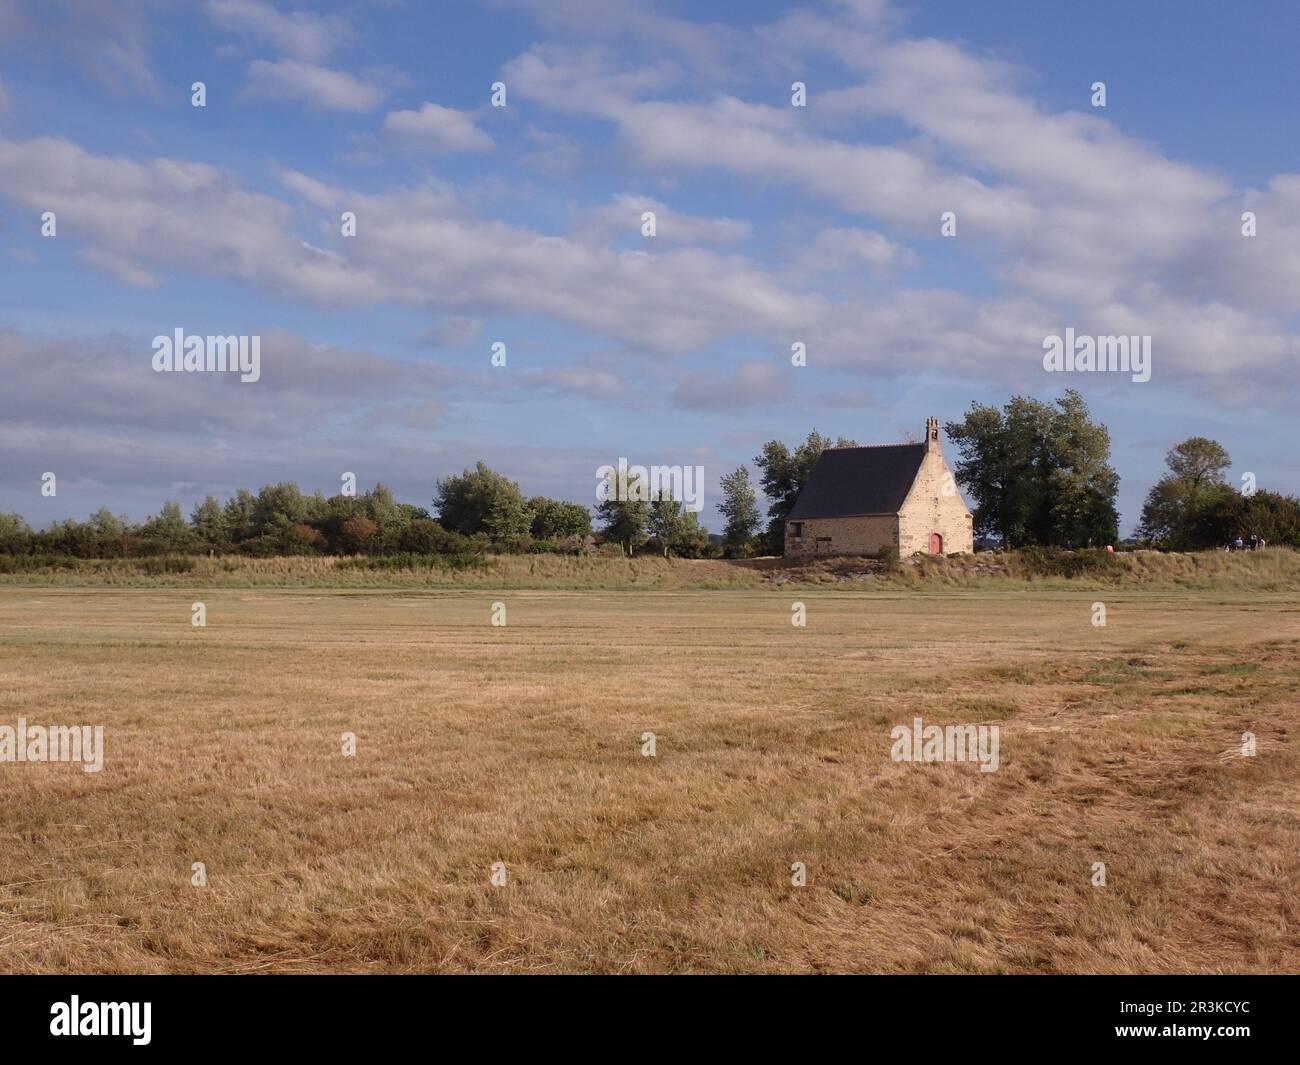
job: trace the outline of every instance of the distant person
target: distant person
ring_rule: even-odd
[[[1239,551],[1244,550],[1244,544],[1243,539],[1239,534],[1233,543],[1234,550]]]
[[[1258,549],[1258,538],[1256,534],[1251,534],[1249,541],[1251,551],[1254,551]]]

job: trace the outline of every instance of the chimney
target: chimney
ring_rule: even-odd
[[[937,418],[931,417],[927,419],[926,428],[926,446],[927,452],[938,452],[940,449],[939,436],[939,423]]]

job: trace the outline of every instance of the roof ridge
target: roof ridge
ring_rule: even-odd
[[[842,446],[834,445],[828,446],[823,450],[863,450],[876,448],[895,447],[925,447],[924,442],[903,442],[899,443],[866,445],[846,445]]]

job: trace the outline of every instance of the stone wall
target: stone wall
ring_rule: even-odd
[[[871,515],[854,517],[806,519],[802,521],[803,533],[801,542],[796,542],[793,533],[794,522],[786,521],[785,556],[802,558],[817,555],[817,537],[830,537],[831,541],[820,553],[832,555],[874,555],[883,545],[898,546],[898,518],[893,515]]]
[[[899,524],[899,551],[902,558],[918,552],[929,553],[931,533],[939,533],[943,538],[943,553],[973,552],[973,530],[971,516],[955,483],[944,476],[950,472],[940,449],[933,447],[926,455],[912,487],[900,511]],[[951,494],[944,495],[945,481]]]

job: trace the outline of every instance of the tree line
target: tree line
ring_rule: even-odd
[[[957,452],[953,475],[972,503],[975,537],[1009,548],[1040,546],[1073,549],[1114,544],[1118,538],[1117,497],[1120,479],[1110,462],[1110,435],[1105,425],[1095,422],[1081,393],[1070,389],[1052,403],[1016,395],[1001,408],[973,403],[961,421],[947,423],[944,431]],[[1219,548],[1255,534],[1271,543],[1300,547],[1300,498],[1269,491],[1236,491],[1223,475],[1232,463],[1226,449],[1212,440],[1195,436],[1177,445],[1167,456],[1168,473],[1149,491],[1136,532],[1139,546],[1185,551]],[[743,465],[722,479],[724,499],[718,508],[725,522],[722,538],[725,553],[732,556],[783,553],[785,521],[824,449],[858,445],[845,437],[833,441],[814,431],[793,449],[778,441],[768,441],[754,460],[768,505],[765,523],[748,466]]]
[[[232,553],[258,557],[336,554],[475,556],[490,551],[580,553],[599,549],[623,555],[645,550],[694,558],[710,550],[708,535],[694,514],[667,497],[648,502],[602,503],[597,510],[603,524],[596,538],[591,511],[581,504],[540,496],[526,497],[518,484],[480,462],[472,469],[439,481],[431,509],[397,501],[382,482],[363,494],[307,495],[292,481],[265,486],[255,493],[242,488],[223,503],[211,495],[194,507],[187,518],[178,502],[167,501],[159,514],[137,524],[103,507],[86,521],[66,520],[35,532],[19,514],[0,514],[0,554],[100,558],[144,557],[163,554]]]
[[[599,502],[594,514],[582,504],[524,494],[518,483],[480,463],[439,483],[430,508],[398,502],[382,483],[359,495],[306,495],[292,482],[264,486],[256,494],[244,488],[223,503],[210,495],[186,517],[179,503],[167,502],[158,515],[136,524],[103,508],[84,522],[68,520],[34,532],[18,514],[0,514],[0,554],[112,558],[177,553],[234,553],[257,556],[335,554],[474,556],[490,551],[634,554],[647,551],[677,557],[746,556],[783,553],[785,521],[821,453],[829,447],[857,446],[853,439],[824,437],[815,430],[793,448],[778,440],[766,441],[756,458],[757,484],[745,464],[721,478],[723,535],[712,539],[695,514],[664,494],[654,500],[614,499]],[[1052,403],[1016,396],[1000,408],[973,403],[961,421],[946,423],[945,432],[958,453],[953,475],[974,504],[974,535],[1007,547],[1095,547],[1116,542],[1118,475],[1110,464],[1110,433],[1094,421],[1080,393],[1070,390]],[[1178,443],[1167,455],[1168,473],[1149,491],[1137,530],[1140,544],[1170,550],[1202,550],[1254,535],[1273,543],[1300,547],[1300,499],[1270,491],[1238,492],[1225,479],[1232,460],[1222,445],[1201,436]],[[759,491],[767,500],[766,514],[759,505]]]

